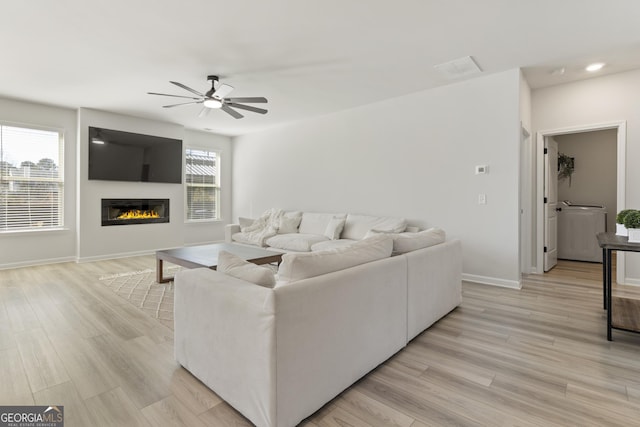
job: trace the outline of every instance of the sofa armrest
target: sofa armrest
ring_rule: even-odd
[[[233,242],[232,238],[233,234],[237,233],[241,231],[240,226],[239,224],[227,224],[225,227],[225,241],[229,243]]]
[[[317,410],[364,375],[405,346],[407,329],[406,309],[407,305],[407,264],[404,258],[390,257],[334,272],[276,286],[274,290],[277,310],[276,322],[277,364],[277,408],[278,426],[294,426]]]
[[[422,249],[409,252],[401,256],[407,257],[408,273],[408,340],[412,339],[459,305],[462,301],[462,248],[460,240],[451,240]]]
[[[180,271],[175,278],[174,317],[174,346],[176,361],[258,426],[275,426],[276,391],[275,366],[275,308],[273,290],[205,268]]]

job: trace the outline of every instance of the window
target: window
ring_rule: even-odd
[[[4,125],[0,125],[0,232],[49,229],[63,227],[63,190],[64,186],[63,159],[63,136],[61,132],[49,130]]]
[[[219,205],[220,192],[219,167],[219,153],[205,150],[186,148],[186,165],[185,172],[187,221],[208,220],[219,219],[220,206]]]

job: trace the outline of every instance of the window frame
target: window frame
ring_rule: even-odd
[[[194,223],[217,222],[222,220],[221,199],[222,190],[221,175],[221,160],[222,154],[220,149],[195,145],[185,145],[184,150],[184,213],[185,223]],[[215,168],[216,172],[214,176],[215,180],[213,185],[211,185],[215,190],[215,210],[214,217],[210,218],[189,218],[189,187],[210,186],[206,184],[189,183],[187,178],[188,160],[187,161],[189,151],[200,151],[215,154]]]
[[[66,230],[66,214],[65,210],[66,202],[66,180],[65,157],[66,151],[65,147],[66,133],[64,129],[59,127],[39,125],[28,123],[0,120],[0,133],[2,127],[22,128],[27,130],[51,132],[58,134],[58,164],[56,165],[58,170],[58,178],[44,178],[30,179],[10,180],[14,182],[24,181],[22,182],[52,182],[57,184],[58,195],[58,221],[57,225],[49,226],[35,226],[16,228],[5,228],[0,224],[0,235],[14,234],[19,233],[43,233],[58,232],[62,230]],[[0,173],[0,183],[2,178]]]

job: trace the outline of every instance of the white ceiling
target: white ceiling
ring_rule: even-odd
[[[486,75],[522,66],[531,87],[536,88],[592,77],[582,69],[589,62],[602,61],[608,64],[598,75],[640,68],[640,1],[636,0],[278,0],[163,0],[119,0],[103,1],[73,0],[31,0],[3,2],[0,30],[0,96],[74,108],[85,107],[177,123],[193,129],[208,129],[220,134],[237,135],[452,83],[435,70],[434,65],[471,55]],[[269,113],[264,116],[242,111],[246,118],[236,120],[221,111],[212,111],[207,117],[199,118],[200,105],[192,105],[166,109],[160,107],[181,100],[145,94],[150,91],[186,95],[190,94],[168,83],[172,79],[202,92],[210,88],[205,76],[219,73],[222,82],[236,87],[231,96],[267,96]],[[565,67],[564,75],[551,75],[552,69]]]

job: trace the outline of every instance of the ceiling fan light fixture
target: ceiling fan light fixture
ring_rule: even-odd
[[[203,104],[204,106],[208,108],[217,109],[221,108],[223,104],[222,101],[215,99],[206,99]]]
[[[170,81],[170,83],[191,93],[191,96],[178,95],[153,92],[146,92],[151,95],[165,96],[186,99],[190,102],[183,102],[175,104],[163,105],[162,108],[171,108],[186,105],[198,104],[203,106],[202,107],[198,117],[203,117],[210,113],[210,109],[219,109],[237,119],[245,117],[233,108],[238,108],[261,114],[266,114],[268,110],[247,105],[243,103],[268,103],[267,99],[263,97],[246,97],[226,98],[234,89],[231,85],[219,83],[217,76],[208,76],[208,79],[211,83],[211,89],[204,94],[183,84],[175,81]]]
[[[604,67],[606,65],[603,63],[594,63],[589,65],[584,69],[589,72],[594,72],[598,71]]]

